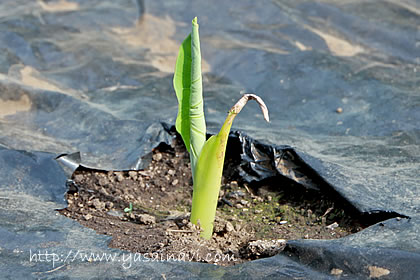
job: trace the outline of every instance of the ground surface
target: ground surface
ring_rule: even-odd
[[[61,213],[102,234],[113,236],[110,247],[141,253],[152,258],[166,259],[171,257],[186,260],[230,265],[277,254],[284,248],[285,240],[294,239],[326,239],[339,238],[359,230],[363,227],[339,207],[339,203],[298,186],[288,186],[278,182],[273,182],[256,186],[238,183],[238,178],[224,178],[220,193],[214,237],[208,241],[199,238],[199,229],[189,223],[189,213],[192,197],[192,182],[188,155],[179,139],[174,141],[173,147],[162,146],[153,151],[153,159],[148,169],[140,171],[108,172],[83,169],[77,170],[72,177],[75,188],[71,187],[67,195],[69,205]],[[235,173],[228,171],[235,167],[227,160],[225,175]],[[130,212],[130,202],[133,208]]]

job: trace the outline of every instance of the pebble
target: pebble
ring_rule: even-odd
[[[116,173],[116,177],[118,182],[122,182],[124,178],[122,174],[120,173]]]
[[[238,203],[234,205],[236,206],[235,207],[239,209],[244,207],[242,206],[244,205],[242,205]]]
[[[109,195],[108,191],[104,188],[101,188],[99,191],[100,193],[106,196],[110,196]]]
[[[311,209],[308,209],[307,212],[307,216],[310,220],[312,217],[312,213],[313,213]]]
[[[231,181],[230,186],[233,188],[237,188],[238,186],[238,182],[236,181]]]
[[[175,170],[172,170],[172,169],[168,171],[168,175],[172,175],[171,176],[175,175]]]
[[[114,203],[109,201],[108,200],[105,204],[106,208],[111,209],[114,207]]]
[[[248,201],[244,200],[240,200],[239,203],[245,206],[246,206],[250,203]]]
[[[267,199],[270,203],[272,200],[272,196],[267,196]]]
[[[101,178],[98,180],[98,184],[101,186],[103,186],[107,185],[108,181],[106,178]]]
[[[174,179],[176,180],[172,181],[172,185],[175,186],[179,183],[178,179]]]
[[[134,180],[138,179],[137,178],[137,172],[135,171],[129,171],[128,173],[129,177],[133,179]]]
[[[225,230],[226,232],[230,232],[235,230],[235,229],[232,224],[233,223],[227,222],[226,221]]]
[[[160,161],[162,158],[163,157],[161,153],[155,153],[153,156],[153,160],[158,161]]]
[[[101,210],[101,209],[105,208],[105,203],[100,201],[98,198],[96,198],[92,200],[92,204],[97,210]]]
[[[282,239],[277,239],[279,240],[259,240],[253,241],[248,243],[246,250],[247,251],[255,255],[261,255],[272,256],[277,254],[283,250],[286,244],[286,240]]]
[[[279,224],[281,225],[289,223],[286,221],[280,221]]]
[[[155,224],[156,222],[156,218],[153,216],[146,214],[142,214],[138,216],[139,220],[139,222],[147,225],[151,224]]]
[[[337,113],[339,114],[343,112],[343,108],[342,107],[338,107],[336,110]]]
[[[336,222],[334,222],[334,223],[327,226],[325,227],[331,230],[333,230],[339,226],[340,225]]]
[[[227,196],[230,198],[232,198],[239,199],[237,198],[241,197],[245,196],[245,193],[243,191],[239,190],[235,191],[230,192]]]
[[[93,218],[94,217],[90,214],[87,214],[83,216],[86,221],[87,221]]]
[[[223,197],[225,193],[224,190],[220,189],[219,193],[219,197]]]
[[[79,174],[74,176],[74,181],[80,182],[81,180],[82,182],[83,176],[84,175]]]
[[[256,209],[253,211],[257,214],[259,214],[263,212],[264,211],[260,209]]]

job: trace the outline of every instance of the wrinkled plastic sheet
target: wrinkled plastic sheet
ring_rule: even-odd
[[[413,279],[420,274],[420,160],[420,48],[420,7],[417,1],[242,1],[23,1],[4,1],[0,3],[0,225],[0,279],[53,278],[82,278],[221,279],[290,278],[324,279],[335,277],[347,279]],[[241,91],[255,91],[267,102],[272,122],[265,125],[255,104],[248,105],[235,120],[232,140],[240,139],[241,174],[246,181],[257,181],[281,175],[308,188],[325,191],[327,185],[362,213],[391,212],[408,218],[393,218],[374,225],[356,234],[337,240],[289,240],[284,252],[274,257],[231,267],[219,267],[206,264],[181,262],[123,261],[129,253],[107,247],[109,237],[99,235],[54,211],[65,206],[66,180],[78,165],[107,170],[141,169],[148,165],[151,150],[161,143],[170,143],[173,136],[168,132],[176,117],[177,103],[172,87],[172,73],[179,44],[189,31],[191,18],[199,17],[203,60],[205,111],[209,133],[216,133],[224,120],[225,113],[240,96]],[[79,257],[83,252],[115,254],[120,261],[88,261]],[[38,252],[51,254],[49,261],[35,257]]]

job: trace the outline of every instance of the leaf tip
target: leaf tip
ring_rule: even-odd
[[[258,104],[259,105],[263,115],[264,119],[268,122],[270,122],[269,116],[268,109],[266,105],[262,99],[258,96],[254,94],[250,93],[245,93],[239,101],[231,108],[230,112],[237,114],[239,113],[248,101],[249,100],[255,100]]]

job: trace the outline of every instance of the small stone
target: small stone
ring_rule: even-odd
[[[153,160],[158,161],[160,161],[162,158],[163,157],[161,153],[158,152],[153,155]]]
[[[225,193],[224,190],[220,189],[219,193],[219,197],[223,197]]]
[[[138,174],[145,177],[150,177],[151,175],[150,171],[141,170],[137,172],[139,173]],[[153,167],[151,166],[148,168],[150,169]]]
[[[164,192],[166,191],[166,188],[165,187],[161,187],[161,191]]]
[[[338,107],[336,110],[337,113],[339,114],[343,112],[343,108],[342,107]]]
[[[264,201],[263,198],[259,197],[257,197],[254,199],[258,202],[263,202]]]
[[[133,179],[134,180],[138,179],[137,178],[137,172],[135,171],[129,171],[128,173],[129,177]]]
[[[111,209],[114,207],[114,203],[109,201],[108,200],[105,204],[106,208]]]
[[[83,175],[79,174],[78,174],[74,176],[74,181],[81,182],[83,178]]]
[[[258,240],[249,242],[248,245],[245,250],[250,254],[259,256],[257,255],[273,256],[277,254],[283,250],[285,248],[286,242],[284,239],[280,239],[276,240]]]
[[[338,227],[339,227],[339,224],[336,222],[334,222],[334,223],[327,226],[325,227],[328,229],[333,230]]]
[[[175,175],[175,170],[172,170],[172,169],[168,171],[168,175],[172,175],[171,176]]]
[[[226,222],[225,226],[225,230],[226,232],[230,232],[234,231],[234,227],[233,226],[230,222]]]
[[[116,173],[116,177],[118,182],[122,182],[124,178],[122,174],[120,173]]]
[[[245,196],[245,193],[243,191],[239,190],[235,191],[233,191],[228,194],[227,197],[230,198],[239,199],[237,198],[241,197]]]
[[[336,276],[340,276],[343,272],[344,271],[338,268],[333,268],[330,272],[330,274]]]
[[[98,210],[100,210],[104,208],[105,207],[105,203],[100,201],[98,198],[96,198],[92,200],[92,205]]]
[[[178,179],[174,179],[176,180],[172,181],[172,185],[175,186],[179,183],[179,180]]]
[[[110,195],[106,189],[104,188],[102,188],[99,190],[99,194],[100,193],[105,196],[109,196]]]
[[[86,221],[88,221],[94,217],[90,214],[87,214],[83,216]]]
[[[279,223],[280,225],[287,224],[289,222],[282,220],[284,221],[280,221]]]
[[[108,182],[107,178],[100,178],[98,181],[98,183],[100,186],[104,186],[107,185]]]
[[[268,195],[270,196],[267,196],[267,201],[271,202],[272,200],[272,196]]]
[[[239,203],[245,206],[246,206],[250,203],[248,201],[244,200],[240,200]]]
[[[257,214],[259,214],[263,212],[264,211],[260,209],[256,209],[253,211]]]
[[[230,185],[232,189],[233,188],[237,188],[238,186],[238,182],[236,181],[231,181]]]
[[[156,218],[153,216],[146,214],[142,214],[138,216],[139,220],[139,222],[147,225],[151,224],[155,224],[156,222]]]
[[[235,207],[239,209],[243,208],[243,205],[242,205],[238,203],[234,205],[236,206]]]

